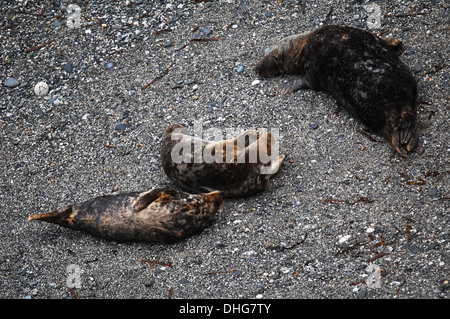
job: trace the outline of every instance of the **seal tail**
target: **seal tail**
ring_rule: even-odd
[[[40,220],[51,223],[57,223],[62,220],[66,219],[72,212],[72,207],[68,207],[68,208],[62,211],[54,211],[46,213],[40,214],[33,214],[29,215],[28,221],[39,220]]]

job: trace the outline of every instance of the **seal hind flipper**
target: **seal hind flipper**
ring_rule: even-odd
[[[72,206],[70,206],[65,209],[61,211],[54,211],[46,213],[40,214],[33,214],[29,215],[28,221],[38,220],[42,220],[47,222],[54,223],[59,220],[64,220],[68,218],[72,215],[73,211]]]
[[[414,135],[413,128],[414,124],[407,120],[402,122],[401,126],[394,131],[391,135],[391,143],[397,152],[404,157],[408,157],[408,152],[412,152],[412,151],[417,149],[418,145],[418,142]],[[420,150],[417,151],[420,152]]]

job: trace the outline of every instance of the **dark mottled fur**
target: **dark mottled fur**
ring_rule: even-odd
[[[401,39],[382,39],[367,31],[351,27],[331,25],[320,28],[312,32],[293,36],[283,39],[270,50],[256,65],[256,73],[263,77],[270,77],[282,74],[295,74],[301,76],[281,88],[281,92],[286,93],[302,88],[308,88],[327,92],[333,96],[342,107],[352,115],[360,119],[368,128],[377,133],[382,134],[390,141],[397,152],[404,156],[415,150],[419,152],[417,139],[415,135],[416,117],[416,98],[417,92],[416,81],[408,68],[399,58],[402,48]]]
[[[70,228],[83,231],[109,240],[122,241],[173,242],[198,233],[210,224],[224,200],[223,194],[219,192],[213,192],[206,194],[190,194],[170,189],[154,189],[147,192],[134,192],[98,197],[82,203],[71,205],[62,210],[38,215],[30,215],[29,220],[40,220],[61,225]]]
[[[242,133],[252,135],[256,141],[249,145],[248,139],[244,149],[239,149],[235,140],[230,140],[233,146],[232,147],[234,153],[230,162],[226,162],[226,141],[213,142],[199,139],[202,150],[209,150],[213,149],[220,154],[223,159],[223,163],[212,162],[207,164],[202,156],[199,160],[200,162],[196,163],[192,160],[188,162],[175,163],[172,158],[172,151],[176,145],[184,145],[178,143],[185,143],[194,155],[193,142],[193,138],[187,131],[175,123],[167,128],[165,134],[165,139],[162,146],[162,166],[167,176],[177,185],[188,191],[195,192],[203,192],[206,190],[218,190],[223,191],[225,196],[230,197],[241,197],[255,194],[265,189],[270,177],[277,172],[284,159],[284,154],[274,159],[263,161],[258,157],[257,161],[253,163],[248,160],[250,150],[259,150],[260,147],[267,147],[265,154],[270,157],[270,151],[272,139],[269,133],[266,133],[267,140],[267,144],[261,145],[262,138],[255,132],[248,132]],[[264,167],[270,170],[270,174],[265,174],[260,171]],[[245,161],[237,162],[245,156]]]

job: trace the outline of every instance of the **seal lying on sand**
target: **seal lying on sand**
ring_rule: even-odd
[[[190,192],[203,192],[207,190],[218,190],[223,191],[226,197],[241,197],[255,194],[265,189],[270,177],[276,173],[286,156],[282,155],[276,157],[272,156],[272,149],[275,143],[274,138],[270,133],[259,134],[255,131],[246,131],[233,139],[218,141],[210,141],[191,136],[186,129],[177,124],[173,124],[166,129],[161,153],[163,169],[167,176],[177,185]]]
[[[424,150],[419,146],[415,131],[416,123],[416,99],[417,91],[416,82],[408,67],[399,59],[402,49],[402,41],[398,39],[381,39],[367,31],[347,26],[330,25],[322,27],[312,32],[295,35],[282,39],[255,65],[256,73],[262,77],[272,77],[284,74],[294,74],[299,76],[280,88],[280,93],[290,93],[302,88],[308,88],[327,92],[335,98],[340,106],[359,119],[371,130],[386,137],[392,144],[395,150],[406,158],[409,152],[415,151],[420,153]]]
[[[190,194],[170,189],[154,189],[146,192],[134,192],[98,197],[82,203],[71,205],[64,209],[43,214],[29,216],[29,221],[39,220],[86,232],[109,240],[124,241],[173,242],[198,233],[208,226],[223,203],[224,199],[223,194],[219,191],[203,194]]]

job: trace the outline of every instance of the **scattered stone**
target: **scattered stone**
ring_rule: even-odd
[[[289,272],[290,270],[290,268],[284,266],[280,268],[280,271],[285,274]]]
[[[438,192],[439,191],[435,188],[432,188],[428,190],[428,195],[431,196],[436,196]]]
[[[213,31],[207,28],[203,27],[202,26],[201,31],[206,35],[210,35],[212,32]]]
[[[5,86],[9,88],[13,88],[16,87],[20,85],[20,82],[14,78],[12,77],[7,78],[3,83],[4,85]]]
[[[174,42],[173,41],[170,41],[166,42],[164,45],[163,43],[163,47],[168,48],[173,46],[174,44]]]
[[[351,235],[345,235],[341,237],[338,242],[341,244],[347,242],[351,237]]]
[[[316,123],[311,123],[313,124],[309,124],[309,127],[312,129],[316,129],[320,126]]]
[[[71,62],[68,62],[64,64],[63,68],[66,72],[71,73],[73,70],[73,66]]]
[[[123,124],[118,124],[115,126],[115,130],[120,131],[125,131],[127,127],[127,125]]]
[[[368,292],[364,289],[362,289],[359,291],[358,292],[356,296],[357,299],[361,299],[365,297],[367,293]]]
[[[244,65],[243,67],[242,65],[238,67],[236,71],[238,72],[236,73],[240,73],[239,74],[243,72],[244,70]]]
[[[117,65],[116,62],[110,62],[106,64],[106,69],[109,70],[113,68]]]
[[[35,94],[39,96],[43,96],[47,95],[49,91],[49,87],[47,83],[43,81],[39,82],[35,85],[34,90]]]
[[[426,249],[426,251],[432,250],[439,246],[439,243],[437,242],[432,242],[431,245],[430,243]]]
[[[412,64],[411,70],[414,72],[420,72],[422,69],[422,64],[419,62],[417,63],[413,65]]]
[[[443,292],[443,291],[442,287],[437,287],[433,289],[433,293],[438,294]]]

